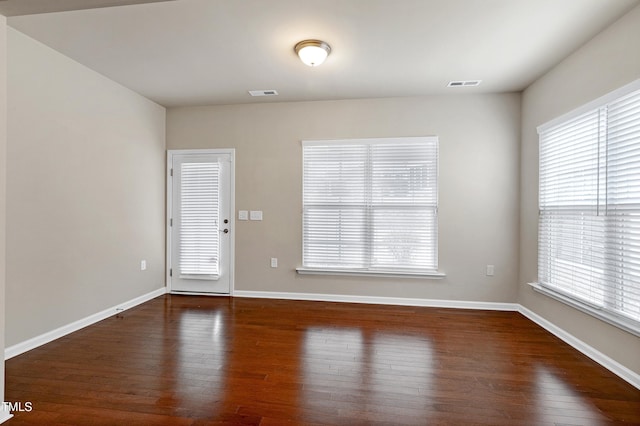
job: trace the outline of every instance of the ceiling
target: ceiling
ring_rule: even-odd
[[[54,1],[50,0],[0,0],[0,14],[6,16],[13,16],[75,10],[118,6],[147,3],[162,1],[172,1],[170,0],[58,0]]]
[[[411,96],[458,93],[476,93],[521,91],[549,69],[639,3],[635,0],[180,0],[172,1],[56,0],[64,11],[82,5],[93,5],[91,9],[9,17],[9,25],[131,89],[167,107],[177,106]],[[293,45],[306,38],[320,38],[332,46],[331,54],[323,65],[313,68],[304,66],[294,54]],[[34,13],[52,0],[8,0],[0,3],[0,14],[7,3],[31,2],[32,8],[20,13]],[[479,87],[445,87],[450,80],[478,80],[483,80]],[[274,89],[280,93],[277,97],[251,98],[247,90]]]

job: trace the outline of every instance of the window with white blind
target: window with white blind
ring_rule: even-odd
[[[565,117],[553,121],[539,128],[539,238],[538,285],[564,301],[635,333],[640,333],[640,83],[635,82]]]
[[[198,162],[190,163],[186,162],[181,164],[180,173],[180,261],[180,276],[196,278],[200,277],[215,278],[219,275],[219,253],[220,249],[219,232],[219,198],[218,200],[220,173],[220,164],[215,162]]]
[[[298,272],[323,271],[327,272],[382,273],[438,276],[437,269],[438,137],[409,138],[309,141],[303,141],[303,267]]]

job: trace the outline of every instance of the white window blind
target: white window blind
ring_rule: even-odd
[[[201,163],[182,163],[180,171],[180,208],[181,212],[180,223],[180,273],[182,277],[206,278],[210,279],[218,276],[219,272],[219,199],[218,201],[220,167],[218,163]]]
[[[303,267],[372,271],[418,271],[433,272],[437,270],[437,211],[438,141],[436,137],[329,141],[303,141]]]
[[[608,100],[601,105],[550,126],[544,126],[539,129],[540,142],[539,195],[540,214],[539,221],[539,284],[606,316],[610,320],[640,331],[640,89]]]

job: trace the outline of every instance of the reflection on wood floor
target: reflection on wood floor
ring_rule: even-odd
[[[33,411],[17,412],[8,425],[38,424],[91,425],[202,425],[367,424],[455,425],[470,424],[503,425],[599,425],[621,422],[640,424],[640,392],[517,313],[334,303],[166,295],[7,361],[6,366],[6,401],[32,403]]]

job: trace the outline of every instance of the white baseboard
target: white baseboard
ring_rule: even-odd
[[[10,412],[2,410],[0,410],[0,424],[3,423],[13,417],[13,416]]]
[[[83,328],[143,303],[166,293],[166,288],[163,287],[151,292],[84,318],[51,331],[14,345],[10,346],[5,349],[5,360],[9,359],[16,356]]]
[[[519,312],[526,317],[563,341],[626,381],[640,390],[640,374],[634,372],[581,340],[525,307],[519,304]]]
[[[314,301],[339,302],[390,305],[411,306],[448,308],[507,311],[518,311],[519,305],[515,303],[484,302],[430,299],[402,298],[370,296],[300,293],[278,292],[248,291],[234,291],[233,297],[256,298],[298,300]]]

